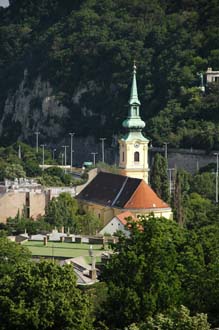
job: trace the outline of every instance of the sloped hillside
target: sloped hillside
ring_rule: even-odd
[[[70,131],[77,132],[78,136],[110,137],[114,134],[120,134],[122,120],[126,117],[133,58],[137,60],[139,96],[142,104],[141,112],[143,118],[147,123],[145,132],[158,144],[168,140],[173,145],[210,149],[219,146],[219,89],[217,85],[207,87],[204,96],[200,90],[198,73],[206,71],[207,67],[219,68],[219,0],[194,0],[168,1],[132,0],[13,0],[7,9],[0,8],[0,138],[2,144],[9,144],[21,138],[25,141],[31,141],[34,130],[40,130],[41,138],[54,143]]]

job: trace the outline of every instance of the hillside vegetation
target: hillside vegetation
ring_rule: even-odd
[[[208,150],[219,147],[219,88],[217,84],[208,86],[204,95],[198,87],[200,83],[198,73],[207,71],[208,66],[219,70],[219,0],[184,0],[178,1],[166,0],[77,0],[73,1],[63,0],[11,0],[8,8],[0,10],[0,128],[2,144],[9,144],[22,137],[29,142],[34,130],[40,128],[43,137],[56,141],[67,132],[74,131],[81,136],[92,135],[96,137],[104,136],[108,137],[121,133],[121,123],[128,111],[127,107],[130,88],[133,58],[137,61],[139,97],[142,103],[141,114],[147,124],[145,132],[157,144],[168,140],[174,146],[204,148]],[[67,111],[57,115],[50,111],[42,114],[42,106],[45,96],[41,95],[38,89],[32,94],[24,117],[17,114],[19,87],[22,81],[25,86],[22,97],[25,98],[39,77],[41,82],[49,82],[52,89],[52,94],[58,104],[62,104]]]

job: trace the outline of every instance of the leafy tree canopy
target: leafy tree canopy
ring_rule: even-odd
[[[19,329],[46,329],[44,330],[67,329],[92,330],[92,320],[90,316],[90,306],[86,297],[76,286],[76,279],[72,267],[68,265],[62,267],[49,261],[43,261],[36,263],[32,262],[27,264],[18,265],[10,276],[1,277],[0,282],[0,298],[1,320],[0,329],[4,330]]]
[[[139,96],[142,104],[141,115],[148,122],[147,133],[158,145],[167,140],[175,146],[204,148],[210,150],[219,146],[218,134],[219,126],[219,91],[218,84],[208,84],[204,95],[200,89],[200,72],[205,73],[207,67],[219,68],[218,17],[218,6],[216,1],[203,0],[201,6],[198,0],[190,2],[156,1],[143,0],[129,1],[119,0],[101,1],[79,0],[70,2],[66,0],[41,0],[36,2],[27,0],[21,1],[13,0],[9,8],[0,11],[0,78],[2,85],[0,97],[1,110],[9,94],[13,96],[23,78],[25,68],[28,73],[26,85],[28,94],[38,76],[50,82],[57,100],[68,107],[70,111],[60,119],[50,113],[44,117],[41,111],[43,99],[39,92],[30,99],[30,120],[24,128],[21,118],[2,113],[2,143],[9,144],[20,136],[24,136],[26,140],[30,139],[41,118],[41,131],[44,138],[50,137],[52,129],[57,126],[57,139],[70,130],[77,130],[79,136],[103,134],[107,137],[120,132],[122,121],[127,114],[126,105],[128,101],[131,64],[134,57],[138,64],[138,76]]]

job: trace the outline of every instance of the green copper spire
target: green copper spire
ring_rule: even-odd
[[[141,104],[138,98],[137,84],[136,79],[136,69],[137,69],[135,61],[134,60],[133,71],[133,77],[131,91],[129,102],[130,106],[132,104],[136,104],[140,105]]]
[[[127,119],[123,121],[123,127],[130,129],[128,130],[131,131],[141,131],[145,126],[144,120],[143,122],[141,119],[139,113],[140,102],[138,98],[137,84],[136,79],[136,65],[134,61],[133,71],[133,75],[131,91],[129,102],[129,110],[128,117]]]

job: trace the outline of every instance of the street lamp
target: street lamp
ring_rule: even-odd
[[[71,145],[70,150],[71,148],[70,153],[70,161],[71,163],[70,162],[71,167],[71,171],[72,171],[73,161],[73,138],[75,134],[76,133],[69,133],[71,140]]]
[[[46,144],[43,144],[41,145],[43,153],[42,164],[42,170],[44,170],[44,166],[45,154],[45,148]]]
[[[176,169],[174,168],[168,168],[169,174],[169,189],[170,197],[172,194],[172,172]]]
[[[96,162],[96,155],[99,153],[95,152],[90,153],[93,155],[93,163],[95,166]]]
[[[216,193],[215,197],[215,200],[218,205],[218,178],[219,162],[219,158],[218,160],[219,153],[214,153],[214,154],[216,157],[216,163],[217,161],[216,170],[216,184],[215,195]]]
[[[55,151],[58,150],[54,148],[52,152],[52,157],[54,162],[55,156]]]
[[[18,152],[18,158],[21,159],[21,145],[19,143]]]
[[[170,143],[168,142],[163,142],[165,150],[165,157],[166,161],[168,158],[167,145]]]
[[[39,140],[39,136],[40,132],[38,131],[35,132],[36,138],[36,152],[38,153]]]
[[[104,141],[107,139],[105,138],[100,138],[102,147],[102,160],[103,164],[105,160],[104,157]]]
[[[67,159],[67,155],[66,150],[68,146],[66,145],[62,146],[64,149],[64,162],[65,172],[66,174],[66,169]]]

